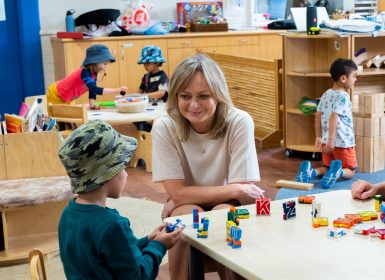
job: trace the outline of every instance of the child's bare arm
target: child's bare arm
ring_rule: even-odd
[[[150,93],[147,94],[149,98],[156,99],[160,99],[165,95],[166,91],[164,90],[158,90],[158,91]]]
[[[330,153],[334,148],[334,143],[336,134],[338,119],[338,114],[334,112],[330,115],[329,121],[328,140],[326,147],[325,152]]]
[[[317,151],[321,151],[322,146],[321,121],[321,112],[319,111],[317,111],[315,115],[315,136],[316,134],[315,149]]]

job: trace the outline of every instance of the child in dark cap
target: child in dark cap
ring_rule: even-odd
[[[128,219],[119,215],[117,210],[106,207],[106,197],[119,198],[126,184],[127,178],[126,167],[137,146],[137,139],[121,135],[108,124],[103,121],[97,120],[86,123],[75,130],[65,141],[59,151],[59,156],[71,181],[72,191],[78,196],[71,201],[62,214],[59,225],[59,235],[60,255],[67,279],[156,279],[159,267],[167,249],[171,248],[179,240],[181,228],[168,234],[165,230],[165,225],[158,226],[149,236],[138,239],[134,236]]]
[[[115,62],[115,58],[112,55],[107,47],[103,45],[93,45],[87,49],[85,59],[80,67],[60,81],[52,83],[47,90],[47,102],[54,104],[70,104],[73,100],[78,98],[88,91],[89,93],[89,105],[91,109],[96,108],[94,103],[97,95],[108,94],[116,94],[127,91],[127,87],[123,86],[116,88],[106,88],[98,87],[96,83],[99,74],[103,76],[101,79],[106,75],[106,71],[108,64]]]

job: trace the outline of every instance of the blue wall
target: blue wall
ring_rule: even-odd
[[[9,113],[18,113],[21,103],[26,96],[44,94],[44,83],[41,48],[39,32],[40,28],[38,0],[5,0],[6,21],[0,21],[0,61],[2,65],[0,67],[0,114]]]

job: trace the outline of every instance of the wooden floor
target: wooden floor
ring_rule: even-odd
[[[275,181],[279,179],[285,179],[292,180],[294,179],[300,163],[306,156],[309,160],[309,154],[299,155],[303,158],[297,157],[287,158],[284,154],[284,148],[272,148],[258,151],[258,159],[260,167],[261,179],[259,186],[266,191],[265,196],[274,199],[277,189],[273,186]],[[144,167],[128,168],[128,182],[123,195],[139,198],[144,198],[162,203],[166,202],[167,196],[162,185],[161,184],[152,182],[151,173],[145,172]],[[162,280],[170,279],[168,271],[168,264],[161,267],[158,278]],[[207,280],[220,279],[216,273],[211,273],[205,276]],[[315,164],[319,165],[319,161]]]

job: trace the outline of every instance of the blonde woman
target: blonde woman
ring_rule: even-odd
[[[259,169],[254,140],[254,124],[249,114],[234,107],[231,100],[224,75],[218,65],[206,55],[198,54],[184,60],[176,68],[170,81],[169,98],[167,105],[168,115],[157,120],[153,127],[153,181],[162,182],[170,198],[166,204],[162,213],[162,218],[179,215],[192,213],[192,208],[196,207],[201,211],[225,208],[238,205],[255,203],[255,198],[263,196],[263,190],[255,185],[260,179]],[[188,255],[188,245],[180,240],[175,247],[169,253],[169,262],[171,279],[188,279],[188,258],[182,257]]]

